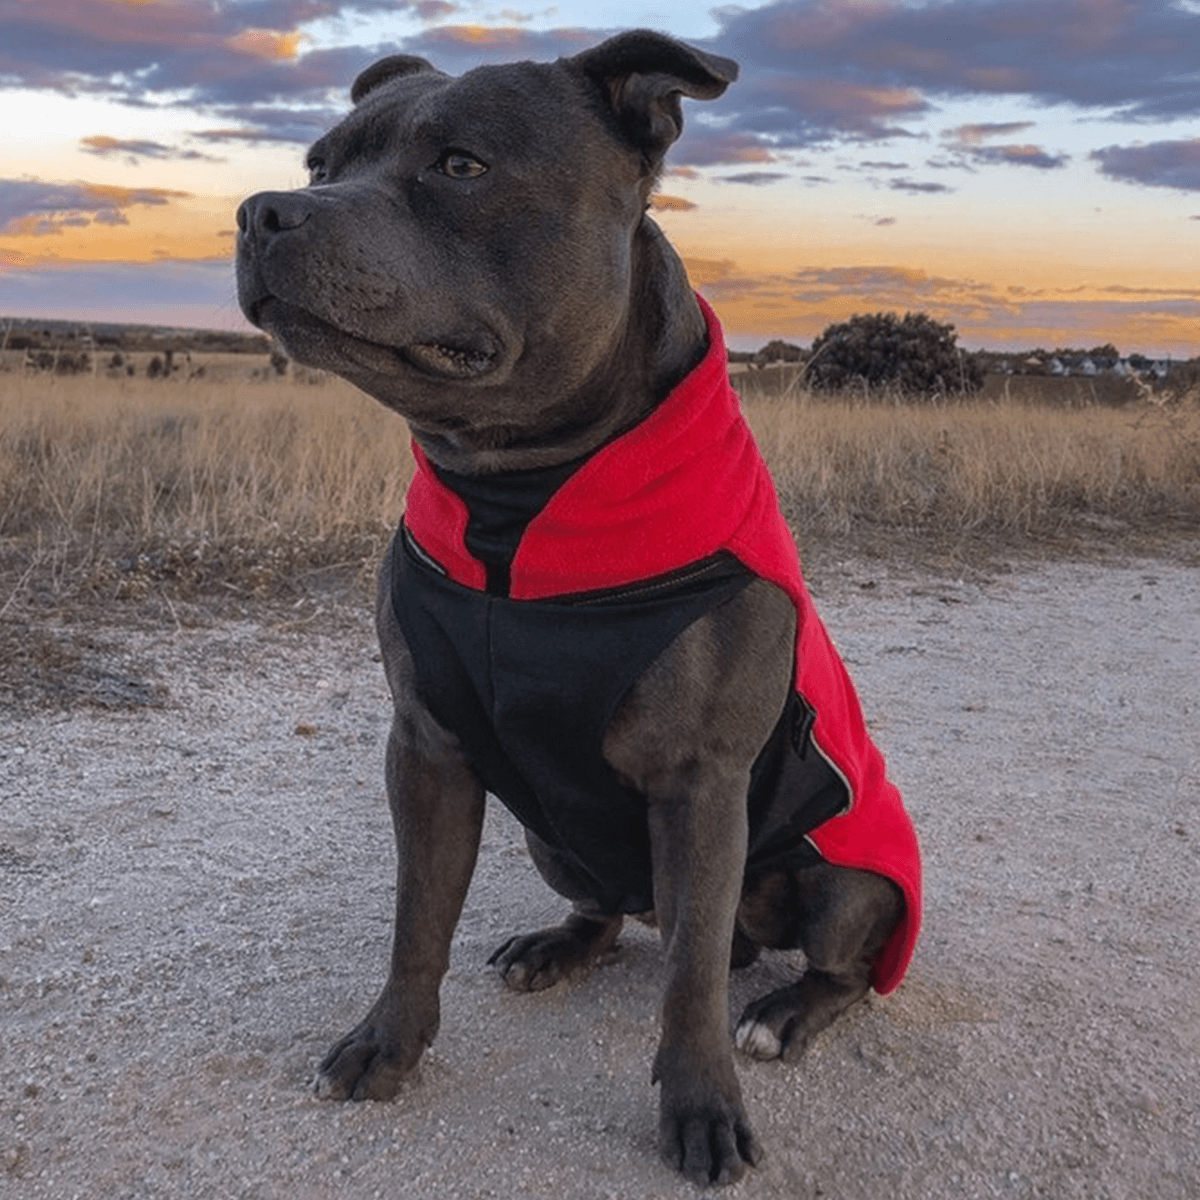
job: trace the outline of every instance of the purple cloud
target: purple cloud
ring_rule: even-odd
[[[1200,113],[1200,81],[1194,66],[1200,59],[1200,17],[1170,0],[1024,0],[957,0],[916,6],[885,1],[850,6],[837,0],[784,0],[758,9],[716,9],[724,28],[718,40],[723,52],[742,60],[748,75],[766,70],[792,76],[913,89],[921,96],[1026,95],[1045,102],[1118,110],[1128,120],[1188,116]]]
[[[7,85],[106,95],[137,105],[158,94],[186,92],[188,106],[313,96],[344,87],[374,54],[376,48],[312,50],[298,26],[350,10],[359,12],[417,10],[418,6],[398,0],[249,0],[235,4],[185,0],[172,4],[134,4],[102,0],[83,5],[70,0],[39,0],[38,4],[5,5],[0,18],[0,81]]]
[[[1044,170],[1061,168],[1069,161],[1070,155],[1051,155],[1038,146],[1025,144],[1007,144],[978,148],[971,153],[971,157],[977,162],[996,163],[1031,167]]]
[[[199,160],[218,162],[223,160],[195,150],[180,149],[150,140],[123,140],[104,135],[92,135],[80,139],[81,148],[86,152],[102,157],[124,156],[127,160],[136,165],[140,159],[147,158],[159,160],[177,159],[182,160]]]
[[[1146,186],[1167,187],[1185,190],[1200,190],[1200,139],[1157,142],[1138,146],[1111,146],[1093,151],[1090,158],[1100,164],[1100,172],[1114,179]]]
[[[771,163],[777,161],[774,142],[755,133],[740,132],[732,133],[693,122],[685,125],[684,137],[672,148],[670,159],[673,166],[679,168],[716,165]]]
[[[931,105],[914,89],[897,81],[839,77],[830,71],[782,70],[756,63],[743,73],[743,79],[725,107],[737,110],[731,129],[747,128],[772,134],[782,146],[807,147],[832,140],[869,141],[911,136],[910,131],[894,122],[928,113]]]
[[[462,6],[442,0],[418,0],[410,6],[423,20],[431,21],[463,11]]]
[[[888,182],[888,187],[894,190],[916,194],[928,194],[947,193],[955,190],[948,186],[937,182],[920,182],[907,179],[893,179]]]
[[[786,173],[760,171],[758,172],[745,172],[732,175],[720,176],[719,180],[723,182],[755,186],[760,186],[772,183],[787,178]]]
[[[779,0],[758,9],[717,8],[721,34],[701,44],[742,62],[742,82],[704,110],[720,116],[719,127],[690,119],[671,161],[696,166],[770,162],[789,150],[840,143],[871,143],[914,136],[914,128],[944,97],[1019,96],[1135,120],[1200,116],[1200,14],[1171,0],[949,0],[918,4],[887,0],[850,4],[842,0]],[[611,32],[607,28],[531,30],[509,13],[510,26],[436,25],[410,38],[379,44],[320,49],[303,36],[304,23],[347,12],[402,12],[436,22],[467,8],[446,0],[180,0],[170,4],[132,4],[109,0],[40,0],[35,4],[0,4],[0,84],[110,96],[130,105],[169,103],[202,110],[245,139],[308,143],[338,118],[350,80],[376,57],[399,51],[422,54],[450,73],[513,57],[547,60],[575,53]],[[1017,140],[1029,122],[1012,121],[959,126],[956,143],[978,165],[1010,164],[1048,170],[1064,165],[1067,157]],[[1122,179],[1120,161],[1112,147],[1100,170]]]
[[[984,145],[991,138],[1022,132],[1033,127],[1034,122],[1020,122],[972,124],[964,125],[948,131],[943,135],[958,158],[948,163],[930,162],[931,166],[961,166],[968,169],[969,163],[1018,165],[1044,169],[1054,169],[1065,166],[1071,156],[1065,154],[1053,155],[1036,145],[1011,143]]]
[[[187,197],[188,193],[155,188],[129,188],[82,183],[60,184],[24,179],[0,179],[0,233],[32,233],[36,235],[59,232],[63,227],[85,226],[93,221],[108,225],[125,224],[124,209],[137,206],[163,206],[174,200]]]
[[[314,141],[344,116],[346,110],[332,107],[267,107],[251,105],[218,107],[213,114],[220,119],[231,123],[228,127],[192,131],[190,137],[212,144],[235,142],[253,144],[264,142],[307,145]]]

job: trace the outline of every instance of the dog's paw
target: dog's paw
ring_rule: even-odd
[[[790,1063],[801,1055],[816,1035],[826,1028],[842,1013],[866,994],[868,987],[865,969],[859,978],[836,977],[831,974],[810,968],[797,983],[783,987],[748,1004],[743,1012],[736,1028],[734,1040],[737,1048],[751,1057],[762,1060],[780,1058]]]
[[[546,989],[561,981],[585,965],[588,957],[574,939],[563,935],[561,930],[554,929],[510,938],[489,957],[488,964],[495,967],[506,985],[514,991],[532,992]]]
[[[331,1048],[319,1065],[311,1081],[312,1090],[320,1099],[341,1100],[389,1100],[395,1097],[405,1079],[413,1072],[422,1054],[435,1036],[438,1020],[436,1006],[418,1021],[386,991],[364,1019]]]
[[[395,1097],[405,1079],[414,1068],[419,1055],[398,1053],[385,1046],[377,1032],[365,1022],[332,1047],[317,1069],[311,1081],[312,1090],[320,1099],[343,1100],[389,1100]]]
[[[510,938],[489,957],[488,964],[495,966],[507,986],[516,991],[529,992],[543,990],[561,981],[613,949],[621,923],[619,917],[602,920],[573,915],[562,925]]]
[[[794,985],[782,988],[747,1005],[736,1027],[734,1041],[736,1048],[749,1057],[762,1061],[780,1059],[791,1060],[799,1056],[807,1046],[812,1032],[808,1027],[805,1008],[799,988]]]
[[[737,1049],[749,1057],[762,1061],[768,1061],[781,1057],[783,1052],[783,1043],[778,1033],[767,1024],[756,1019],[749,1019],[743,1016],[735,1031],[734,1042]]]
[[[758,1165],[762,1153],[739,1101],[729,1101],[719,1095],[701,1103],[674,1102],[664,1092],[660,1122],[659,1139],[660,1153],[665,1163],[681,1173],[692,1183],[703,1186],[733,1184],[743,1177],[747,1166]]]

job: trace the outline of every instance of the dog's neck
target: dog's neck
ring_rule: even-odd
[[[463,541],[471,555],[485,566],[487,574],[487,591],[497,595],[508,595],[511,566],[520,542],[533,518],[546,506],[552,496],[589,456],[554,466],[490,474],[466,475],[434,467],[440,481],[463,501],[470,513]]]
[[[640,224],[635,251],[635,290],[632,324],[649,337],[648,345],[631,347],[642,354],[638,361],[648,363],[648,372],[642,386],[649,401],[640,416],[644,418],[702,360],[708,347],[706,325],[682,262],[657,225],[647,217]]]
[[[511,431],[503,444],[475,444],[469,431],[460,430],[451,435],[413,428],[414,437],[434,465],[457,476],[493,476],[500,487],[508,475],[519,492],[524,486],[521,476],[584,461],[606,444],[643,421],[704,356],[707,349],[706,326],[681,261],[655,223],[646,216],[634,234],[628,309],[625,320],[600,366],[576,391],[562,397],[527,430]]]

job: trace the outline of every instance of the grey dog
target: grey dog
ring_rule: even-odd
[[[238,212],[238,292],[243,311],[299,361],[339,373],[409,421],[426,505],[463,516],[467,532],[450,551],[482,562],[476,583],[456,582],[434,547],[445,523],[417,528],[418,489],[381,571],[376,623],[395,709],[385,769],[398,850],[398,889],[392,966],[382,993],[361,1023],[331,1049],[316,1073],[318,1094],[335,1099],[390,1099],[437,1033],[440,984],[478,851],[486,790],[495,792],[521,816],[538,870],[574,907],[560,926],[509,939],[491,959],[512,989],[549,986],[613,948],[624,914],[653,907],[666,949],[666,985],[654,1080],[661,1084],[659,1138],[663,1158],[699,1184],[735,1181],[761,1154],[743,1108],[728,1032],[727,974],[766,947],[804,949],[809,967],[800,980],[750,1004],[737,1026],[736,1045],[755,1057],[790,1057],[871,986],[880,951],[905,921],[915,938],[917,892],[822,848],[857,800],[833,758],[814,752],[814,729],[829,741],[839,720],[797,693],[798,599],[724,552],[634,592],[602,588],[526,605],[513,597],[524,532],[557,495],[597,472],[611,448],[650,425],[681,381],[699,369],[719,337],[647,209],[667,150],[682,130],[681,98],[716,99],[737,76],[737,64],[644,30],[621,35],[566,60],[481,67],[456,79],[409,55],[382,59],[354,81],[351,113],[308,151],[309,186],[250,197]],[[660,530],[651,523],[628,538],[650,556],[686,524]],[[574,720],[591,723],[593,747],[573,748]],[[752,780],[769,776],[773,790],[761,806],[749,798]],[[505,712],[512,744],[491,728],[488,706]],[[561,788],[569,798],[552,811],[545,794]],[[616,663],[616,682],[590,684]],[[604,633],[608,616],[632,632]]]

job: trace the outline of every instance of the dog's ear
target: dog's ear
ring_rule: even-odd
[[[355,105],[369,92],[387,80],[424,71],[436,72],[436,68],[423,58],[407,55],[394,55],[383,58],[361,72],[354,81],[351,90],[351,100]]]
[[[640,149],[654,167],[682,131],[681,96],[709,100],[719,97],[738,76],[739,67],[735,61],[709,54],[664,35],[644,30],[622,33],[569,60],[600,85],[626,136]]]

